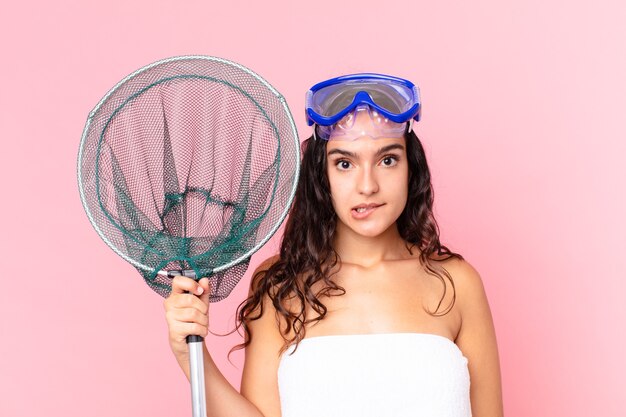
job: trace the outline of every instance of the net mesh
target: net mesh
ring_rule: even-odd
[[[219,301],[228,295],[246,271],[250,257],[276,230],[284,218],[291,202],[299,167],[299,143],[291,115],[282,97],[255,74],[236,64],[218,59],[190,57],[163,61],[130,75],[110,92],[91,113],[83,135],[78,166],[82,200],[91,222],[107,244],[139,270],[147,284],[161,296],[167,297],[171,290],[171,277],[158,271],[192,271],[196,277],[209,277],[211,284],[210,301]]]

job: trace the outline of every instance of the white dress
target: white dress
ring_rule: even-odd
[[[282,417],[471,417],[470,398],[469,394],[470,378],[467,359],[455,343],[443,336],[425,333],[387,333],[381,334],[333,335],[304,338],[293,355],[295,344],[291,345],[281,357],[278,370],[278,380]]]

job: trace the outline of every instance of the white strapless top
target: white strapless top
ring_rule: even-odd
[[[293,355],[295,344],[290,346],[281,357],[278,369],[278,380],[282,417],[471,417],[468,360],[454,342],[443,336],[424,333],[387,333],[381,334],[332,335],[311,337],[303,339]]]

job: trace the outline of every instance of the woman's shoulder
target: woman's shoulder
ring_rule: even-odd
[[[276,294],[273,288],[268,287],[267,283],[261,287],[261,282],[266,276],[269,269],[275,264],[280,261],[280,254],[275,254],[262,261],[255,269],[251,277],[248,297],[252,297],[254,294],[260,300],[263,305],[264,310],[270,311],[274,317],[277,313],[274,304],[274,300],[270,297],[270,293]],[[290,311],[293,311],[293,294],[290,292],[288,297],[281,298],[280,302],[283,309]]]
[[[276,254],[269,257],[264,260],[257,266],[252,275],[250,284],[250,291],[249,296],[258,288],[259,281],[265,276],[262,272],[269,270],[270,267],[280,260],[280,254]]]
[[[471,306],[475,306],[477,302],[485,302],[486,296],[483,281],[481,276],[477,270],[468,260],[455,257],[443,256],[439,256],[438,259],[433,259],[449,273],[454,283],[457,296],[457,300],[462,311]]]
[[[285,320],[285,313],[295,314],[302,308],[299,299],[296,294],[296,289],[293,283],[292,284],[281,282],[282,287],[281,291],[282,295],[278,302],[282,310],[279,314],[275,306],[274,300],[270,297],[270,293],[276,297],[276,293],[275,288],[271,288],[267,282],[264,288],[260,288],[261,280],[266,277],[266,272],[275,264],[281,260],[280,254],[275,254],[262,261],[256,268],[251,279],[249,293],[249,298],[255,294],[261,301],[264,311],[270,311],[269,316],[273,316],[273,325],[278,327],[289,328]],[[276,285],[272,279],[272,285]]]
[[[260,313],[258,317],[249,323],[250,330],[254,333],[253,329],[264,329],[260,331],[265,334],[269,333],[277,335],[278,328],[275,323],[276,311],[272,300],[265,285],[261,285],[262,279],[266,276],[265,272],[280,259],[278,255],[273,255],[261,262],[255,269],[250,281],[250,285],[248,295],[248,299],[253,301],[253,311],[249,314],[252,316]]]

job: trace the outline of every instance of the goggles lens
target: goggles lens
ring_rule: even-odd
[[[312,96],[312,107],[315,112],[325,117],[333,116],[350,105],[358,92],[362,91],[366,92],[374,103],[391,113],[400,114],[406,112],[413,106],[412,94],[412,90],[403,85],[383,84],[365,81],[356,81],[343,84],[330,85],[319,90]]]

